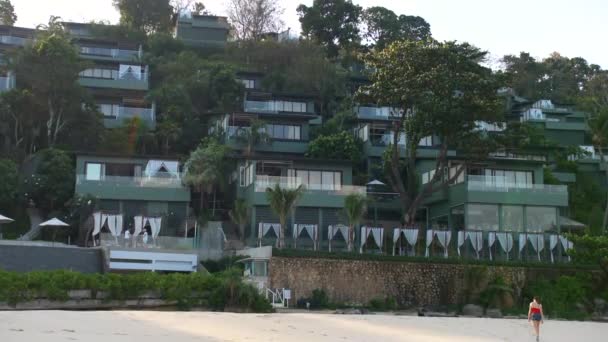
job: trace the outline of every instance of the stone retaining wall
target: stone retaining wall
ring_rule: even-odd
[[[271,257],[269,268],[269,285],[273,288],[288,288],[292,290],[292,300],[294,304],[297,299],[310,297],[314,289],[323,289],[328,295],[331,302],[364,305],[374,298],[394,298],[401,307],[428,305],[444,305],[459,304],[465,287],[465,271],[467,267],[476,267],[463,265],[381,261],[349,260],[310,258]],[[488,267],[488,280],[500,276],[515,289],[515,296],[520,294],[527,281],[541,276],[552,278],[564,272],[546,268],[502,267]]]

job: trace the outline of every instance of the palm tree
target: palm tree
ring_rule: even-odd
[[[273,188],[268,187],[266,190],[267,199],[273,212],[279,217],[280,229],[280,234],[278,248],[284,248],[285,244],[284,238],[285,234],[285,228],[288,216],[294,208],[297,201],[304,191],[304,187],[301,185],[294,189],[281,188],[280,184],[275,184]]]
[[[347,220],[349,228],[348,239],[348,251],[352,251],[354,239],[354,230],[355,226],[359,225],[363,219],[367,209],[367,200],[362,194],[353,193],[345,197],[343,213]]]
[[[242,142],[246,144],[245,155],[250,159],[255,153],[255,147],[259,144],[263,144],[267,143],[270,139],[269,135],[266,131],[266,124],[263,120],[257,119],[252,120],[248,129],[245,128],[238,131],[237,139]]]
[[[237,199],[234,203],[234,207],[229,211],[229,215],[232,221],[239,226],[239,237],[241,241],[244,241],[245,233],[245,227],[249,220],[249,209],[248,205],[246,201],[242,199]]]
[[[221,144],[214,139],[206,139],[197,149],[192,152],[185,164],[185,173],[183,179],[186,184],[196,188],[200,191],[201,197],[201,201],[200,205],[201,213],[205,206],[204,201],[205,195],[213,190],[215,195],[215,190],[217,185],[221,184],[225,177],[227,168],[226,162],[230,149],[226,146]],[[215,204],[213,210],[213,215],[215,215]]]

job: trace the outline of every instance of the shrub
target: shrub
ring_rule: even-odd
[[[221,272],[233,267],[237,267],[243,270],[245,266],[237,261],[247,258],[246,256],[227,256],[217,260],[209,260],[201,261],[201,263],[205,268],[208,272],[213,273]]]
[[[329,305],[329,299],[327,293],[322,289],[316,289],[312,291],[312,296],[310,301],[311,305],[311,308],[316,309],[320,309],[327,308]]]
[[[189,274],[172,274],[164,275],[156,273],[112,274],[84,274],[67,271],[59,271],[20,273],[0,271],[0,302],[6,302],[12,305],[38,298],[45,298],[58,301],[66,301],[69,297],[69,290],[90,289],[94,297],[99,292],[105,292],[104,300],[116,300],[135,299],[148,292],[154,291],[162,299],[169,301],[174,301],[179,309],[187,310],[193,307],[201,307],[217,310],[223,310],[227,307],[256,312],[272,312],[271,304],[252,286],[242,281],[240,269],[231,269],[214,274],[193,273]]]
[[[587,312],[580,310],[579,306],[586,303],[595,294],[589,289],[588,275],[580,275],[574,276],[562,276],[553,282],[542,278],[528,284],[524,291],[524,296],[530,299],[534,296],[539,296],[543,307],[544,313],[551,316],[569,319],[581,319],[587,317]]]
[[[390,297],[386,297],[388,298],[375,298],[369,301],[369,306],[372,310],[379,311],[389,311],[396,310],[397,308],[397,304],[395,299]]]

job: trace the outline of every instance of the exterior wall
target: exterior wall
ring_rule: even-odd
[[[8,271],[28,272],[33,271],[66,269],[84,273],[101,273],[103,269],[103,261],[101,249],[85,248],[50,247],[34,246],[0,245],[0,269]]]
[[[324,289],[332,302],[364,305],[373,299],[390,297],[395,299],[400,306],[443,305],[460,304],[465,285],[464,280],[467,266],[462,265],[401,262],[325,259],[272,257],[269,266],[269,278],[270,288],[291,288],[293,300],[310,297],[314,289]],[[520,294],[527,281],[542,276],[551,278],[559,275],[560,271],[548,269],[537,269],[518,267],[489,267],[489,279],[501,276],[516,289],[516,294]]]

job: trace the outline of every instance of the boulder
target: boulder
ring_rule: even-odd
[[[490,309],[486,310],[486,316],[490,318],[501,318],[503,317],[502,313],[500,309]]]
[[[594,307],[594,311],[598,313],[604,313],[608,312],[608,303],[603,299],[599,298],[595,298],[593,301]]]
[[[462,310],[463,315],[466,316],[480,317],[483,316],[483,309],[481,306],[473,304],[465,304]]]

